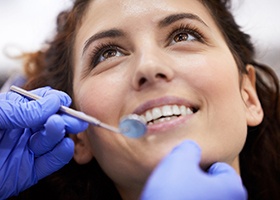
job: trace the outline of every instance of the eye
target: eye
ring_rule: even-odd
[[[182,25],[178,28],[175,28],[175,30],[172,30],[168,37],[169,39],[169,43],[172,45],[181,42],[189,42],[198,41],[203,42],[203,35],[196,29],[198,28],[193,27],[190,25]]]
[[[116,57],[124,56],[125,55],[121,49],[121,48],[115,45],[109,44],[102,44],[98,46],[92,51],[91,57],[92,61],[91,62],[92,67],[94,67],[100,63],[110,59]]]
[[[98,61],[101,62],[113,57],[122,56],[123,54],[119,51],[117,47],[113,47],[110,49],[108,49],[103,52],[100,56]]]
[[[173,42],[178,43],[178,42],[189,41],[195,40],[197,39],[193,36],[187,33],[180,33],[174,36],[176,37],[173,38]]]

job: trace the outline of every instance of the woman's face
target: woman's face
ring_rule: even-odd
[[[242,97],[240,79],[235,61],[217,26],[207,10],[199,1],[189,0],[113,0],[94,0],[90,5],[79,29],[76,38],[74,49],[74,97],[77,107],[82,111],[97,118],[101,121],[117,127],[120,120],[123,116],[133,113],[143,116],[148,122],[148,131],[144,136],[138,139],[134,139],[99,128],[91,126],[87,134],[89,150],[96,158],[104,170],[113,180],[120,189],[131,181],[131,185],[142,185],[151,171],[160,160],[177,145],[184,140],[190,139],[196,141],[202,149],[202,159],[201,164],[204,168],[217,161],[223,161],[235,166],[237,162],[237,157],[244,144],[247,132],[247,123],[246,114],[248,110]]]

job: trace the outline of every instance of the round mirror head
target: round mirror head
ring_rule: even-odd
[[[144,135],[147,129],[146,124],[142,118],[135,114],[130,114],[132,115],[125,116],[125,117],[121,119],[119,126],[120,132],[126,136],[132,138],[138,138]]]

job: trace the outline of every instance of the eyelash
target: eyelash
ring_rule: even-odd
[[[179,27],[177,26],[174,28],[172,30],[168,35],[168,45],[170,42],[170,40],[173,40],[175,36],[182,33],[186,33],[191,35],[195,37],[197,42],[198,41],[204,43],[205,43],[205,38],[204,36],[198,28],[190,24],[181,24]]]
[[[92,51],[90,55],[91,61],[91,63],[90,63],[92,67],[94,67],[99,64],[98,59],[99,61],[99,58],[102,54],[108,50],[116,50],[120,51],[121,48],[116,44],[111,42],[107,42],[109,43],[103,43],[99,45],[96,46]]]
[[[191,35],[196,38],[195,39],[195,40],[200,42],[205,43],[205,38],[203,34],[202,34],[200,30],[192,25],[188,24],[181,24],[178,28],[178,26],[172,29],[168,35],[167,40],[169,45],[176,35],[183,33],[186,33]],[[123,53],[121,49],[123,48],[119,47],[116,43],[110,42],[106,43],[103,43],[95,47],[90,54],[91,61],[90,64],[93,68],[101,62],[97,61],[99,60],[101,55],[108,50],[114,50],[119,51]]]

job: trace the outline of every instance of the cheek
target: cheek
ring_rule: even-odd
[[[182,80],[185,80],[190,87],[194,93],[198,93],[206,102],[206,106],[208,102],[212,107],[212,103],[216,106],[220,105],[218,104],[237,105],[239,101],[240,103],[241,97],[239,81],[239,75],[237,67],[233,58],[230,54],[224,53],[223,55],[221,52],[220,56],[216,55],[200,55],[187,57],[184,61],[181,61],[181,66],[178,70],[178,74],[180,74]]]
[[[202,105],[200,109],[200,120],[206,123],[200,129],[205,134],[203,138],[198,138],[198,142],[203,149],[203,159],[204,163],[211,163],[214,161],[224,161],[229,162],[237,156],[243,147],[247,133],[247,127],[244,106],[240,91],[238,70],[233,58],[220,56],[219,59],[211,59],[218,57],[211,56],[198,58],[192,61],[190,57],[188,66],[181,72],[182,79],[187,80],[193,92],[197,93],[201,99]]]
[[[124,81],[119,79],[118,76],[106,75],[95,75],[97,76],[87,77],[83,80],[76,83],[74,89],[75,87],[74,93],[76,106],[82,111],[86,113],[95,117],[103,122],[113,125],[117,124],[120,117],[120,111],[122,106],[121,102],[122,90],[122,85]]]

